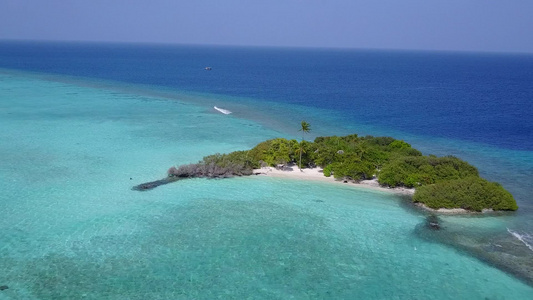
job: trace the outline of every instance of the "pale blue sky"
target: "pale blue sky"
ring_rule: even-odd
[[[243,0],[151,0],[147,1],[125,0],[0,0],[0,39],[10,39],[139,42],[271,46],[338,47],[361,48],[482,51],[517,52],[533,52],[533,0],[327,0],[273,0],[265,1]]]

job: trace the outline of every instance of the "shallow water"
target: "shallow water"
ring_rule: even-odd
[[[5,72],[0,75],[0,156],[2,160],[0,167],[0,215],[0,284],[10,288],[0,292],[0,299],[198,299],[229,298],[280,299],[292,298],[369,299],[526,299],[533,293],[533,288],[465,252],[441,243],[420,225],[425,222],[424,215],[411,209],[399,196],[335,185],[256,177],[215,180],[195,179],[169,184],[148,192],[131,191],[133,185],[165,176],[166,168],[177,164],[193,162],[208,154],[246,149],[267,138],[292,135],[280,125],[267,126],[268,115],[257,122],[242,118],[238,109],[228,107],[234,114],[224,115],[212,109],[213,98],[205,97],[197,103],[117,90],[86,86]],[[503,229],[513,217],[500,218],[445,218],[446,227],[466,226],[475,233]],[[227,107],[233,103],[219,99]]]

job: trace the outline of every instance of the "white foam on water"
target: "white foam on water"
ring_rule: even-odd
[[[512,235],[523,243],[532,251],[533,251],[533,245],[531,244],[530,243],[533,239],[533,238],[531,235],[524,233],[525,234],[520,234],[507,228],[507,231]],[[526,241],[527,239],[528,241]],[[527,242],[529,241],[529,243]]]
[[[222,113],[228,115],[226,114],[231,114],[232,112],[228,110],[220,108],[219,108],[216,106],[214,106],[214,109]]]

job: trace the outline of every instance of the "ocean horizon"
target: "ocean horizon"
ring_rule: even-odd
[[[458,299],[528,299],[533,291],[533,189],[528,183],[533,173],[533,55],[330,49],[305,49],[0,41],[0,132],[1,176],[0,263],[0,284],[10,287],[0,292],[0,299],[210,299],[215,298],[294,299]],[[164,177],[169,167],[199,161],[206,155],[247,149],[264,140],[278,137],[299,138],[298,127],[302,119],[312,124],[309,140],[319,136],[352,134],[396,137],[427,154],[458,156],[476,166],[484,178],[499,182],[514,195],[520,209],[516,212],[469,216],[439,216],[444,230],[434,232],[424,227],[428,214],[413,207],[405,197],[349,187],[274,178],[249,177],[218,180],[196,179],[177,182],[146,192],[131,191],[134,185]],[[214,106],[233,112],[228,115],[215,110]]]

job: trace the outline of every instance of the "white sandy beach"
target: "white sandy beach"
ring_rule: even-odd
[[[289,178],[301,180],[308,180],[325,182],[348,185],[358,188],[362,188],[404,195],[412,196],[415,192],[415,188],[388,188],[379,185],[377,179],[368,180],[364,180],[358,183],[350,181],[336,180],[333,176],[329,177],[324,176],[321,168],[304,168],[301,172],[298,166],[292,166],[286,170],[282,170],[271,167],[266,167],[259,169],[254,169],[254,174],[257,174],[261,176],[269,176],[281,178]],[[457,214],[476,214],[478,213],[459,208],[449,209],[443,208],[437,209],[432,209],[421,203],[415,204],[422,209],[435,213],[456,215]],[[493,210],[484,210],[483,213],[489,213]]]
[[[358,183],[356,183],[349,181],[336,180],[333,176],[329,177],[324,176],[321,168],[305,168],[301,170],[296,166],[292,166],[286,170],[282,170],[271,167],[266,167],[254,170],[254,174],[283,178],[290,178],[302,180],[306,180],[319,181],[340,184],[350,185],[357,187],[370,189],[411,196],[414,194],[415,189],[401,188],[389,188],[380,186],[376,179],[368,180],[364,180]]]

